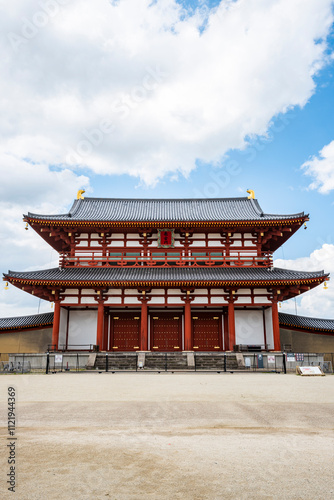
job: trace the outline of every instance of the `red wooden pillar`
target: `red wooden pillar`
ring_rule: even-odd
[[[235,317],[234,304],[234,300],[230,299],[228,303],[228,335],[229,343],[228,348],[229,350],[233,350],[233,346],[235,345]]]
[[[186,299],[185,301],[184,312],[184,351],[188,351],[192,350],[191,327],[191,303],[190,299]]]
[[[108,341],[109,323],[109,315],[105,310],[104,321],[104,328],[103,341],[102,348],[104,351],[108,350]]]
[[[100,300],[98,304],[97,324],[96,343],[96,344],[99,348],[99,350],[102,350],[103,342],[103,334],[104,314],[104,304],[102,300]]]
[[[141,322],[140,343],[140,350],[143,351],[147,351],[148,349],[148,310],[147,299],[143,297],[141,307]]]
[[[52,338],[52,348],[58,349],[59,337],[60,316],[60,302],[59,300],[55,300],[54,313],[53,325]]]
[[[274,347],[274,351],[280,351],[281,349],[280,339],[279,322],[278,308],[277,303],[277,299],[273,298],[275,299],[272,299],[272,317],[273,329]]]
[[[229,350],[229,343],[228,324],[228,317],[227,308],[224,307],[223,309],[224,327],[224,349],[225,351]]]

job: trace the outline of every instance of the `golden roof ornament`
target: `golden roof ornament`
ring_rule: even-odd
[[[255,199],[255,195],[254,190],[249,189],[248,188],[247,193],[249,193],[248,199]]]
[[[84,199],[83,194],[84,192],[85,194],[85,190],[81,189],[83,190],[79,190],[77,193],[77,197],[78,201],[80,199]]]

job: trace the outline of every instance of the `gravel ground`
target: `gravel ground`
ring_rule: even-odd
[[[256,373],[252,374],[104,373],[58,373],[46,375],[8,375],[0,377],[1,410],[0,499],[15,498],[20,500],[49,499],[175,500],[234,499],[334,499],[333,467],[334,449],[334,376],[305,378],[294,375]],[[7,391],[11,384],[16,390],[17,439],[15,443],[16,463],[16,493],[7,491],[6,476],[8,472]]]

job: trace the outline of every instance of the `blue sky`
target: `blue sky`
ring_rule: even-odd
[[[125,0],[114,2],[79,0],[53,2],[53,11],[30,0],[19,0],[5,7],[0,21],[4,35],[0,45],[6,56],[1,62],[0,90],[8,98],[0,103],[2,120],[0,149],[1,187],[1,271],[35,269],[57,264],[56,255],[31,231],[23,231],[22,212],[59,213],[69,209],[78,189],[85,188],[87,196],[144,198],[193,197],[226,197],[247,196],[246,189],[252,188],[264,211],[271,213],[294,213],[302,211],[311,214],[307,230],[300,229],[275,255],[277,266],[334,272],[333,196],[334,184],[334,159],[333,4],[331,0],[248,0],[223,1]],[[49,310],[49,304],[38,304],[36,299],[11,288],[8,292],[0,291],[0,313],[1,317]],[[334,317],[334,292],[318,290],[303,295],[297,302],[298,313]],[[283,304],[282,310],[295,312],[296,302]]]

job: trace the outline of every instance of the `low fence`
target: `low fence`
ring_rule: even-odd
[[[237,353],[210,353],[206,352],[162,353],[142,353],[134,352],[112,353],[59,353],[49,352],[41,354],[30,354],[0,353],[0,374],[7,374],[46,373],[98,371],[112,372],[177,372],[181,371],[194,372],[205,372],[232,373],[236,372],[251,373],[257,372],[290,373],[296,372],[296,366],[320,366],[324,373],[333,373],[334,353],[261,353],[257,352]]]
[[[62,354],[47,353],[39,354],[26,354],[4,353],[0,353],[0,373],[39,373],[72,372],[77,372],[86,370],[89,354],[76,353]]]

